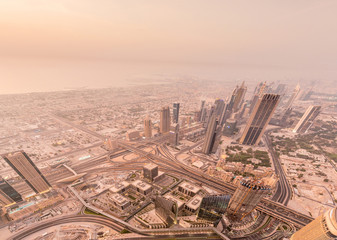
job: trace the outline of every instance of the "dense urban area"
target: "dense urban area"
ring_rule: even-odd
[[[189,79],[119,88],[74,90],[55,92],[0,95],[1,117],[0,136],[0,172],[1,234],[4,238],[44,240],[51,239],[290,239],[304,239],[305,235],[336,237],[337,169],[337,95],[315,92],[314,83],[305,86],[286,84],[279,82],[239,82],[231,89],[219,82],[210,82],[206,84],[199,80]],[[321,221],[326,221],[327,227],[322,230]]]

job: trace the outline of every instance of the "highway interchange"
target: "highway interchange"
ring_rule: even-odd
[[[119,141],[119,144],[124,150],[114,153],[108,153],[87,161],[70,166],[77,173],[97,173],[100,171],[111,171],[140,170],[144,164],[142,161],[131,161],[127,163],[114,163],[114,166],[108,167],[99,167],[100,165],[113,162],[113,159],[131,152],[138,154],[139,156],[157,164],[166,172],[169,172],[204,185],[209,186],[222,193],[233,194],[236,188],[234,185],[220,181],[196,169],[183,164],[177,160],[177,155],[190,150],[201,144],[202,141],[196,142],[193,146],[183,149],[174,156],[163,142],[165,142],[165,138],[160,138],[148,142],[136,143],[138,146],[133,145],[128,142],[123,141]],[[291,197],[291,188],[286,179],[284,171],[274,150],[267,132],[264,139],[271,154],[276,173],[279,179],[275,193],[272,199],[263,199],[256,209],[261,212],[287,223],[291,223],[300,228],[312,221],[312,218],[286,207]],[[15,239],[22,239],[30,234],[34,233],[48,227],[60,224],[77,221],[83,221],[100,223],[106,226],[105,224],[110,224],[111,228],[119,231],[124,227],[110,219],[91,215],[87,216],[78,215],[64,218],[64,220],[48,221],[39,224],[30,229],[26,229],[17,234]],[[61,167],[47,172],[46,177],[52,185],[56,185],[59,180],[69,177],[73,175],[70,171],[65,168]],[[154,153],[142,150],[150,144],[155,144],[156,148]],[[27,187],[23,184],[15,186],[22,191]],[[79,129],[93,135],[93,132],[82,127]],[[70,126],[78,128],[73,123],[67,122]],[[94,136],[99,137],[102,141],[104,136],[97,136],[96,132]],[[201,236],[194,235],[193,239],[197,239]],[[150,235],[148,239],[152,238]]]

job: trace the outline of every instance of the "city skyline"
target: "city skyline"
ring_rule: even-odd
[[[11,240],[112,239],[202,239],[330,240],[337,238],[337,20],[337,0],[283,0],[238,1],[173,0],[169,1],[137,0],[94,1],[90,0],[12,0],[0,2],[0,233],[1,239]]]

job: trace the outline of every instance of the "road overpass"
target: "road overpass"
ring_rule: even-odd
[[[120,146],[125,148],[142,156],[154,161],[161,166],[174,168],[186,176],[191,178],[197,181],[213,187],[224,192],[233,194],[236,188],[236,186],[228,183],[222,182],[208,175],[203,172],[191,167],[187,166],[176,160],[172,154],[166,158],[155,155],[136,148],[124,142],[119,142]],[[290,223],[289,222],[300,228],[310,223],[313,219],[310,217],[298,212],[288,208],[274,201],[267,199],[263,199],[259,205],[258,204],[257,210],[272,216],[285,222]]]

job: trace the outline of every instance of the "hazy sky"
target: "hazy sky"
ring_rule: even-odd
[[[102,87],[119,85],[155,74],[187,76],[198,76],[211,79],[232,79],[281,80],[285,79],[304,82],[311,80],[337,81],[337,0],[331,0],[231,0],[169,0],[165,1],[151,0],[21,0],[0,0],[0,93],[59,90],[70,87]]]

